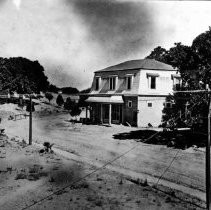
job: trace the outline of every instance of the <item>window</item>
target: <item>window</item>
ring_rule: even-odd
[[[148,102],[148,107],[152,107],[152,103],[150,102]]]
[[[156,77],[159,77],[159,74],[157,73],[147,73],[146,76],[147,74],[148,82],[148,87],[151,89],[156,89]]]
[[[172,108],[173,104],[172,102],[165,102],[164,105],[165,108]]]
[[[150,88],[152,89],[156,89],[156,77],[148,77],[151,79]]]
[[[173,81],[173,90],[180,90],[182,80],[181,79],[180,75],[176,74],[172,74],[174,75],[171,75],[171,77]]]
[[[99,88],[100,78],[98,77],[96,77],[95,90],[99,90]]]
[[[111,90],[115,90],[116,88],[116,77],[110,77],[109,80],[109,89]]]
[[[132,108],[132,101],[128,101],[128,108]]]
[[[180,90],[180,85],[181,87],[180,83],[180,79],[179,78],[175,78],[174,81],[174,89],[176,90]]]
[[[126,76],[127,88],[129,90],[130,90],[132,86],[132,76],[128,76],[127,78]]]

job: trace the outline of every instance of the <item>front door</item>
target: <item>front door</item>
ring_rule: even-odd
[[[121,123],[122,119],[122,105],[118,104],[113,104],[112,107],[112,116],[111,114],[112,118],[111,120],[114,124],[116,123],[117,124]]]

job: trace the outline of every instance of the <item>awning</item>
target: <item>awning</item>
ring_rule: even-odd
[[[120,104],[124,103],[123,98],[122,100],[122,96],[112,96],[100,97],[90,96],[86,101],[86,102],[95,103],[117,103],[119,104],[122,103]]]
[[[147,77],[159,77],[159,74],[157,73],[147,73]]]

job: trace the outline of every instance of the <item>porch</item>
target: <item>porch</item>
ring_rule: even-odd
[[[113,96],[109,97],[91,97],[87,99],[88,100],[86,101],[90,103],[90,119],[94,122],[104,124],[110,124],[108,125],[115,124],[121,124],[123,121],[123,103],[122,96],[120,96],[116,97]]]

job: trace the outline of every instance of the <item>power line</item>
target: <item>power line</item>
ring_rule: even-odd
[[[168,170],[171,166],[176,158],[180,151],[179,148],[178,150],[175,154],[170,163],[168,166],[167,168],[166,166],[166,168],[163,172],[158,179],[156,183],[156,187],[157,186],[160,180]]]
[[[158,179],[156,184],[157,186],[160,180],[165,174],[169,169],[173,163],[180,151],[179,148],[178,150],[175,154],[170,163],[163,172]],[[189,110],[192,109],[201,102],[202,101],[198,102],[198,103],[193,105]],[[179,119],[181,117],[178,117],[175,121]]]
[[[113,159],[114,160],[109,161],[102,166],[94,170],[83,177],[62,188],[54,192],[47,196],[46,196],[39,200],[34,202],[34,203],[23,208],[21,209],[24,210],[36,205],[36,204],[40,203],[45,200],[54,195],[72,186],[72,185],[77,183],[83,180],[87,177],[90,176],[100,170],[104,168],[108,165],[109,165],[127,154],[133,150],[140,145],[135,145],[135,146],[131,148],[125,152]],[[179,150],[178,150],[174,157],[167,168],[165,170],[159,178],[157,184],[159,181],[168,170],[169,169],[176,158],[179,152]],[[141,142],[145,143],[160,133],[161,131],[158,132],[152,135],[143,141]],[[199,103],[195,104],[188,110],[190,110],[191,109]],[[179,117],[174,120],[175,121],[176,121],[181,117]]]
[[[23,210],[27,209],[47,199],[53,195],[57,194],[57,193],[61,192],[66,189],[79,182],[83,180],[87,177],[104,168],[108,165],[114,162],[118,159],[124,156],[137,147],[141,145],[135,145],[135,146],[131,148],[125,152],[113,159],[114,160],[109,161],[102,166],[96,169],[79,179],[64,187],[58,190],[43,198],[35,202],[34,203],[23,208],[21,209]],[[148,141],[149,140],[158,134],[159,132],[156,133],[147,138],[144,142]]]

